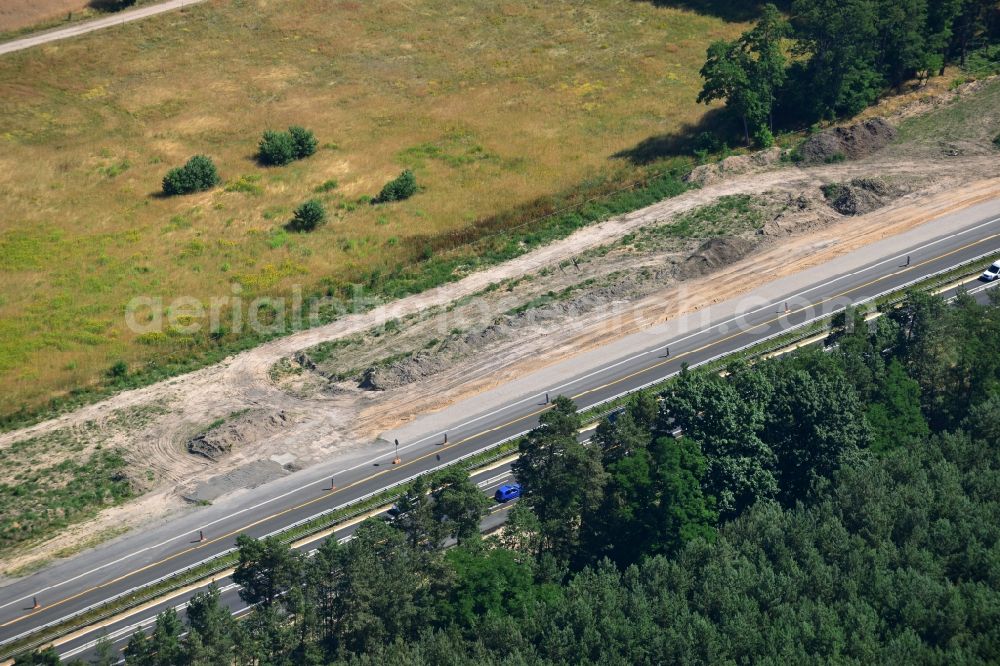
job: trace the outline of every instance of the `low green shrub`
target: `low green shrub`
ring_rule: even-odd
[[[128,373],[128,367],[125,361],[119,360],[110,367],[107,372],[108,377],[112,379],[121,379],[126,377]]]
[[[261,179],[260,175],[254,174],[249,174],[238,177],[240,178],[228,182],[225,187],[225,192],[240,192],[255,195],[261,195],[263,192],[263,188],[260,184]]]
[[[105,166],[99,168],[98,171],[103,175],[109,178],[114,178],[128,170],[131,166],[130,160],[126,159],[121,160],[121,161]]]
[[[312,231],[325,222],[326,218],[326,212],[322,203],[317,200],[309,200],[300,205],[295,211],[293,218],[286,226],[289,231],[307,232]]]
[[[268,130],[264,132],[259,144],[258,159],[262,164],[270,166],[282,166],[314,154],[318,146],[318,142],[313,132],[300,126],[290,126],[287,132]]]
[[[775,143],[774,137],[771,131],[768,128],[764,127],[758,130],[754,137],[755,141],[759,147],[765,149],[773,147]]]
[[[376,198],[371,201],[374,203],[383,203],[404,200],[414,195],[417,190],[416,180],[413,172],[408,169],[402,172],[399,176],[386,184]]]
[[[803,157],[801,151],[801,147],[804,142],[800,142],[787,152],[787,161],[797,164],[801,163],[803,161]]]
[[[293,143],[295,150],[295,155],[297,159],[303,159],[314,154],[318,146],[318,142],[313,132],[305,128],[298,126],[290,126],[288,131]]]
[[[821,186],[821,190],[824,194],[824,198],[828,200],[832,200],[838,197],[841,193],[842,185],[838,183],[833,183],[829,184],[825,184]]]
[[[324,193],[329,192],[337,188],[339,184],[336,179],[329,179],[316,187],[313,192],[320,193]]]
[[[968,77],[961,76],[952,80],[949,85],[949,90],[954,90],[967,83],[974,80]]]
[[[171,169],[164,178],[162,183],[163,193],[168,196],[188,194],[209,189],[219,184],[220,180],[216,167],[209,157],[202,155],[195,155],[184,166]]]
[[[295,143],[290,133],[271,130],[265,130],[259,144],[258,159],[263,164],[271,166],[282,166],[290,163],[295,160],[296,152]]]

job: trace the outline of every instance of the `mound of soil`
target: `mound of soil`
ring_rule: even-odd
[[[897,134],[896,130],[885,118],[877,117],[846,127],[839,127],[825,130],[806,140],[799,149],[802,162],[806,164],[828,163],[841,159],[857,159],[872,154],[885,147]]]
[[[317,369],[317,365],[307,353],[303,351],[299,351],[293,358],[304,369],[313,371]]]
[[[678,278],[687,279],[700,276],[710,272],[721,266],[737,261],[751,252],[756,244],[752,241],[739,237],[726,237],[712,239],[704,243],[692,254],[685,261],[678,269]]]
[[[851,216],[867,214],[882,207],[903,193],[901,189],[889,185],[885,180],[878,178],[856,178],[847,183],[831,185],[824,188],[824,192],[828,205],[841,214]]]
[[[762,226],[758,234],[765,237],[782,236],[803,231],[825,225],[840,217],[829,207],[821,192],[811,189],[798,192],[776,193],[770,195],[771,201],[776,208],[773,218]]]
[[[275,412],[249,412],[219,426],[198,434],[187,442],[187,449],[189,453],[203,456],[214,462],[228,455],[235,447],[247,442],[253,442],[284,428],[292,421],[284,410]]]
[[[756,167],[767,167],[780,161],[783,151],[777,147],[772,148],[747,155],[737,155],[728,157],[714,164],[707,164],[695,167],[685,178],[686,182],[702,186],[706,186],[724,179],[728,176],[742,174],[747,172]]]
[[[377,365],[367,368],[362,374],[358,388],[369,391],[384,391],[408,384],[436,373],[445,368],[448,363],[436,355],[426,352],[421,352],[385,366]]]

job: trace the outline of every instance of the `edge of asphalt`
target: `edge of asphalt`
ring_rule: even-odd
[[[696,320],[701,311],[696,312],[656,325],[589,352],[585,352],[494,389],[459,402],[434,414],[420,417],[402,428],[383,434],[379,440],[346,450],[334,460],[302,470],[252,490],[238,491],[220,499],[209,507],[178,512],[160,519],[141,533],[126,535],[28,576],[7,581],[0,590],[33,580],[33,586],[45,580],[59,580],[84,574],[98,563],[106,565],[108,552],[143,551],[141,559],[157,557],[157,550],[182,535],[197,534],[200,525],[229,518],[235,513],[252,510],[262,505],[261,496],[266,504],[311,484],[328,480],[331,474],[354,464],[364,465],[374,457],[391,457],[393,450],[390,442],[401,435],[414,442],[421,434],[439,432],[441,424],[458,416],[457,422],[466,421],[470,414],[477,415],[525,395],[535,395],[554,385],[554,380],[560,376],[579,375],[587,366],[606,367],[612,359],[634,355],[638,345],[648,346],[659,338],[672,336],[682,331],[703,326],[705,322]],[[775,281],[745,295],[711,306],[715,316],[724,318],[753,296],[759,304],[774,302],[776,294],[783,294],[797,285],[805,285],[847,272],[851,266],[864,266],[902,249],[972,227],[984,217],[1000,213],[1000,199],[994,199],[930,221],[910,231],[875,242],[828,262]],[[141,546],[157,539],[166,539],[154,546]]]
[[[601,369],[635,356],[638,350],[645,349],[659,341],[674,339],[733,318],[747,307],[759,307],[787,300],[811,286],[831,280],[918,245],[974,227],[984,218],[1000,215],[1000,197],[986,202],[971,205],[944,216],[938,217],[908,231],[876,241],[828,261],[767,283],[742,295],[698,308],[684,315],[650,325],[639,331],[549,365],[427,415],[421,416],[409,423],[381,434],[378,440],[388,442],[398,438],[401,442],[420,441],[438,435],[452,424],[482,417],[515,401],[539,397],[588,372]]]

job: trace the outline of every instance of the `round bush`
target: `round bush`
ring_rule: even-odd
[[[305,128],[298,126],[292,126],[288,128],[288,133],[293,141],[296,159],[301,159],[313,155],[316,151],[318,146],[318,142],[313,132]]]
[[[117,360],[107,371],[107,376],[112,379],[124,379],[128,374],[128,367],[125,361],[121,360]]]
[[[378,196],[374,201],[378,203],[405,200],[417,192],[417,186],[414,174],[409,170],[405,170],[395,179],[386,184],[382,189]]]
[[[321,202],[315,199],[307,201],[302,204],[295,210],[293,219],[288,223],[287,228],[292,231],[312,231],[325,222],[326,216],[325,208]]]
[[[766,127],[761,127],[755,134],[755,140],[758,146],[765,149],[773,147],[775,143],[774,137],[771,131]]]
[[[290,133],[268,130],[263,135],[259,145],[258,160],[265,165],[280,166],[288,164],[296,159],[296,145]]]
[[[169,195],[181,195],[210,189],[218,184],[220,180],[216,167],[209,157],[202,155],[195,155],[184,166],[172,169],[164,177],[162,185],[164,194]]]

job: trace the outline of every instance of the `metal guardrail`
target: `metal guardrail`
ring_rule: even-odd
[[[264,538],[286,534],[282,541],[288,543],[323,531],[371,510],[375,507],[359,507],[357,511],[312,526],[302,534],[292,533],[299,528],[355,504],[359,504],[411,482],[417,478],[453,466],[524,436],[530,430],[525,430],[499,441],[487,448],[467,453],[452,461],[412,475],[390,485],[266,534]],[[29,636],[71,621],[104,606],[110,606],[134,593],[150,588],[232,554],[237,548],[231,548],[182,569],[121,593],[27,632],[0,642],[0,646],[8,645]],[[759,346],[771,339],[788,335],[791,331],[802,330],[802,335],[781,341],[777,346],[756,350],[756,355],[764,355],[793,344],[818,332],[801,329],[833,317],[847,308],[840,308],[832,312],[812,318],[756,341],[692,364],[692,368],[700,367]],[[216,569],[209,569],[195,578],[180,580],[169,589],[149,593],[88,620],[84,626],[95,624],[188,585],[223,571],[231,565],[223,561]],[[910,281],[901,285],[856,302],[854,306],[870,303],[891,294],[903,292],[914,286],[974,265],[986,258],[998,254],[995,250],[977,256],[965,262]],[[578,411],[582,413],[667,381],[679,373],[675,372],[663,377],[604,399]],[[0,653],[0,659],[7,659],[19,653],[37,648],[79,627],[69,627],[62,633],[44,637],[11,651]],[[588,418],[588,422],[596,422],[616,410],[610,409]],[[484,465],[502,458],[507,452],[500,452],[479,462]],[[902,295],[888,304],[901,302],[906,295]],[[940,287],[942,283],[925,286],[929,289]],[[398,499],[398,495],[386,499]]]
[[[984,259],[998,254],[997,249],[981,254],[967,261],[910,281],[853,303],[852,307],[869,303],[898,292],[904,292],[915,285],[920,284],[939,276],[955,272],[965,267],[971,267]],[[794,325],[787,329],[764,337],[760,340],[746,344],[740,347],[692,364],[688,367],[695,368],[710,364],[725,357],[740,353],[766,342],[771,339],[784,336],[793,331],[799,330],[823,320],[828,319],[846,310],[846,308],[839,308],[831,312],[817,316]],[[586,411],[628,395],[648,388],[669,379],[679,373],[675,372],[662,378],[650,381],[642,385],[597,402],[581,411]],[[782,341],[781,347],[795,342]],[[804,335],[800,340],[809,335]]]
[[[65,624],[99,609],[103,606],[115,606],[88,619],[82,625],[66,627],[63,631],[43,636],[34,641],[0,653],[0,660],[8,659],[18,654],[38,648],[76,629],[95,624],[189,585],[209,578],[232,566],[232,562],[219,562],[216,567],[207,569],[196,576],[184,578],[185,574],[227,557],[236,551],[235,546],[174,572],[117,594],[112,597],[0,642],[0,646],[9,645],[25,638]],[[460,464],[466,460],[503,445],[521,435],[516,435],[500,441],[487,449],[469,452],[449,462],[410,476],[350,501],[320,512],[265,535],[261,538],[278,536],[282,542],[287,543],[321,532],[372,510],[377,507],[360,507],[355,511],[332,518],[331,514],[356,504],[360,504],[408,483],[423,475],[430,474]],[[178,578],[176,584],[165,590],[158,590],[134,598],[120,605],[116,604],[129,596],[156,586],[173,578]],[[478,462],[482,467],[505,456],[507,452],[500,451]],[[294,534],[295,530],[314,521],[320,521],[325,516],[331,516],[330,520],[317,523],[301,534]],[[399,494],[386,497],[386,503],[399,498]]]

